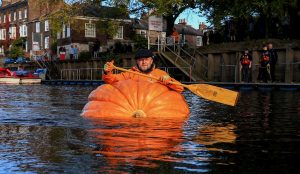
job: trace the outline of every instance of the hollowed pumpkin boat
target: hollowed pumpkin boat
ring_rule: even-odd
[[[183,96],[179,93],[174,91],[163,85],[156,83],[145,81],[124,80],[111,84],[106,84],[99,86],[96,90],[92,91],[88,98],[88,102],[85,106],[82,113],[83,116],[90,119],[98,119],[102,117],[106,118],[110,117],[115,118],[133,118],[138,117],[161,118],[180,118],[187,117],[189,113],[189,108]]]

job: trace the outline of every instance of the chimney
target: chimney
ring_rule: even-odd
[[[186,23],[187,23],[185,19],[179,19],[179,23],[177,24],[181,24],[186,25]]]
[[[204,31],[207,27],[204,23],[205,22],[203,22],[199,24],[199,29],[200,31]]]

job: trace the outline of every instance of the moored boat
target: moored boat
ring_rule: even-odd
[[[23,84],[41,84],[42,79],[40,78],[34,77],[30,77],[32,78],[20,78],[20,82],[18,83]]]
[[[41,78],[32,75],[32,74],[28,73],[27,72],[25,76],[24,73],[18,74],[20,73],[13,72],[6,68],[0,68],[0,84],[40,84],[41,82]]]
[[[0,84],[20,84],[20,78],[10,77],[0,77]]]

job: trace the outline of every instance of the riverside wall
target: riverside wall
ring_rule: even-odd
[[[202,68],[206,67],[207,71],[207,80],[214,82],[240,82],[241,76],[239,64],[239,59],[242,54],[243,50],[224,50],[222,51],[216,50],[214,51],[206,52],[202,53],[206,56],[199,55],[195,55],[196,61],[195,68]],[[300,83],[300,47],[289,47],[285,48],[275,48],[278,54],[278,61],[276,67],[276,78],[277,82],[288,83]],[[67,61],[57,62],[56,66],[61,75],[61,79],[89,79],[94,80],[101,79],[102,75],[101,73],[101,69],[106,61],[107,60],[95,59],[96,60],[80,61]],[[251,71],[251,82],[258,82],[257,79],[259,68],[259,60],[262,50],[260,49],[249,49],[253,59]],[[134,55],[123,55],[116,63],[116,65],[124,67],[130,67],[134,64],[135,60],[133,59]]]
[[[239,60],[243,52],[243,50],[247,48],[252,56],[253,60],[253,65],[251,69],[251,76],[252,82],[257,82],[257,78],[259,69],[259,59],[262,53],[262,49],[263,43],[272,42],[274,48],[278,54],[278,60],[276,65],[276,69],[275,73],[277,82],[290,83],[300,83],[300,46],[299,41],[289,41],[267,40],[263,40],[265,41],[260,41],[248,43],[230,43],[214,45],[200,48],[199,51],[206,56],[198,56],[197,61],[207,66],[207,77],[209,81],[220,82],[240,82],[241,76],[239,64]]]

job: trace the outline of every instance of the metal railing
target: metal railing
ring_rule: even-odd
[[[103,75],[103,68],[80,68],[78,69],[63,69],[59,72],[61,72],[60,79],[63,80],[101,80]],[[173,76],[176,75],[176,71],[180,69],[176,67],[159,67],[157,68],[165,71],[171,75],[169,76]],[[184,67],[187,71],[191,72],[191,68],[189,67]],[[120,71],[118,70],[114,70],[114,73],[120,73]],[[125,67],[124,68],[128,69],[131,67]],[[191,81],[191,76],[189,78]]]

